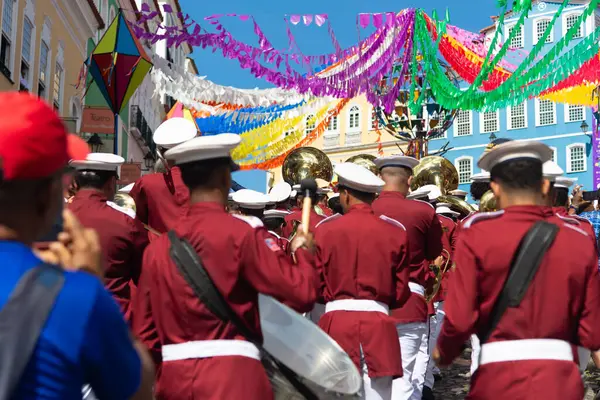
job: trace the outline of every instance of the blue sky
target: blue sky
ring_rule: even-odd
[[[309,0],[291,1],[269,0],[179,0],[183,10],[202,25],[208,27],[203,18],[215,14],[232,13],[252,15],[273,45],[278,49],[287,49],[287,38],[283,19],[286,14],[328,14],[335,33],[342,47],[348,47],[358,42],[359,34],[357,30],[356,17],[358,13],[398,11],[404,8],[421,7],[425,4],[424,10],[430,14],[433,9],[437,9],[439,17],[444,16],[447,8],[450,13],[450,23],[467,30],[476,31],[490,24],[490,16],[497,15],[496,0],[370,0]],[[213,54],[210,49],[195,48],[193,53],[200,75],[205,76],[215,83],[242,88],[271,87],[266,81],[254,78],[250,72],[241,69],[236,60],[225,59],[220,53]],[[317,27],[314,23],[307,27],[301,24],[294,26],[292,30],[303,53],[308,55],[334,53],[326,26]],[[253,45],[257,44],[251,21],[242,22],[235,18],[222,17],[223,24],[237,39]],[[361,30],[361,39],[371,31]]]

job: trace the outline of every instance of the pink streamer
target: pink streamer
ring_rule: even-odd
[[[291,15],[290,17],[290,21],[293,25],[297,25],[301,20],[301,16],[299,15]]]
[[[383,14],[379,13],[375,14],[373,14],[373,22],[374,26],[378,29],[383,25]]]
[[[304,25],[308,26],[309,25],[312,23],[313,19],[313,15],[304,15],[303,17]]]
[[[315,15],[315,21],[316,25],[320,27],[324,24],[328,17],[327,14],[319,14]]]
[[[363,29],[369,26],[370,22],[371,16],[370,14],[359,14],[359,23],[360,25]]]

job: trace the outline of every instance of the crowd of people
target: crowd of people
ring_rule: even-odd
[[[0,282],[0,399],[210,399],[273,399],[273,391],[258,348],[243,331],[261,337],[258,294],[269,295],[317,324],[347,353],[364,379],[360,395],[367,399],[404,400],[432,399],[437,368],[450,365],[470,339],[473,350],[469,399],[583,399],[582,371],[600,348],[600,331],[594,330],[600,317],[600,281],[598,276],[597,213],[574,184],[551,159],[552,149],[536,141],[506,141],[486,150],[477,163],[484,173],[472,177],[471,195],[475,202],[490,194],[498,210],[477,212],[461,220],[451,204],[444,203],[441,188],[426,186],[411,191],[413,171],[420,161],[407,155],[376,158],[377,175],[362,166],[346,162],[335,166],[336,184],[320,181],[312,192],[280,182],[265,194],[241,188],[232,193],[232,172],[238,169],[230,154],[240,143],[240,135],[199,136],[194,123],[174,117],[161,125],[154,136],[163,170],[145,175],[117,195],[118,170],[124,159],[114,154],[88,153],[86,143],[67,133],[58,115],[42,101],[26,93],[0,93],[0,253],[5,277]],[[229,307],[246,328],[216,316],[195,291],[173,257],[173,237],[188,244]]]

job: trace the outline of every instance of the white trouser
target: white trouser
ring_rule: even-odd
[[[392,400],[392,377],[383,377],[371,379],[368,374],[368,368],[365,360],[362,345],[360,349],[361,357],[361,365],[363,381],[363,397],[367,400]]]
[[[524,339],[520,340],[502,341],[487,343],[481,346],[481,351],[479,365],[484,366],[485,364],[532,360],[549,360],[574,361],[573,351],[570,343],[562,340],[552,339]]]
[[[162,356],[163,362],[174,361],[188,359],[195,359],[224,356],[240,356],[260,360],[260,351],[256,346],[249,342],[241,340],[205,340],[201,341],[193,341],[176,344],[162,345]]]
[[[471,345],[472,349],[471,356],[471,361],[470,372],[472,377],[478,367],[479,363],[480,349],[481,351],[480,344],[478,337],[474,334],[472,335],[471,336]]]
[[[436,314],[430,318],[430,324],[429,349],[430,361],[429,361],[424,385],[432,389],[433,389],[435,381],[434,374],[439,373],[439,370],[431,358],[431,354],[436,345],[441,329],[445,314],[443,308],[443,302],[438,302],[434,304]]]
[[[393,380],[392,397],[393,400],[407,400],[415,398],[420,399],[420,395],[416,397],[414,388],[412,383],[414,379],[413,374],[422,340],[427,331],[427,324],[423,322],[417,322],[419,323],[398,324],[397,329],[401,350],[403,373],[403,377],[399,378]]]
[[[421,399],[427,371],[430,360],[430,355],[429,340],[431,328],[428,320],[426,323],[426,328],[422,335],[419,348],[416,359],[412,377],[413,394],[410,399],[418,400]]]

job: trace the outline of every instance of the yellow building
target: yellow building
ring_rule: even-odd
[[[61,116],[79,118],[81,114],[81,96],[85,88],[85,83],[76,89],[81,68],[87,56],[86,49],[88,38],[94,36],[97,30],[103,28],[105,24],[92,0],[0,0],[1,28],[0,69],[0,91],[17,90],[30,91],[47,100],[58,111]]]
[[[348,103],[337,116],[331,119],[325,133],[310,145],[326,153],[333,164],[345,162],[350,157],[361,154],[368,154],[376,157],[380,155],[379,148],[383,155],[401,154],[398,145],[403,144],[382,129],[377,130],[377,125],[373,113],[373,107],[364,96],[359,96]],[[281,168],[277,168],[271,171],[273,185],[281,180]],[[309,124],[308,129],[310,129],[310,123],[306,120],[304,125]],[[310,114],[307,119],[311,118]]]

